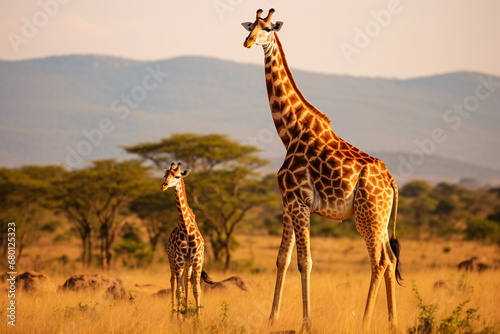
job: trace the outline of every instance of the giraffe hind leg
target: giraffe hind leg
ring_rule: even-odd
[[[367,300],[363,320],[363,326],[365,330],[369,329],[376,299],[382,278],[385,277],[386,283],[389,313],[393,314],[392,318],[395,318],[395,311],[394,292],[395,288],[392,283],[394,277],[389,273],[394,273],[395,263],[396,258],[393,253],[390,247],[387,229],[387,223],[390,216],[379,215],[367,216],[358,214],[356,218],[356,228],[364,238],[371,264],[371,276]]]
[[[303,310],[303,322],[301,332],[305,332],[310,333],[312,325],[310,310],[310,275],[312,268],[312,261],[310,247],[309,224],[303,221],[300,223],[294,225],[297,240],[296,244],[297,248],[297,253],[298,267],[301,275]]]
[[[387,229],[391,213],[393,197],[392,196],[392,189],[390,185],[378,182],[380,178],[367,172],[360,178],[355,195],[354,204],[354,210],[356,218],[356,227],[358,231],[363,237],[365,241],[370,259],[371,267],[371,276],[370,285],[363,320],[363,326],[365,330],[369,329],[375,302],[378,291],[382,278],[385,278],[388,303],[389,316],[392,324],[396,323],[395,291],[394,278],[397,258],[392,249]]]
[[[363,326],[365,330],[369,329],[370,324],[374,308],[376,297],[383,277],[385,281],[387,302],[389,321],[392,329],[395,329],[397,325],[396,304],[395,297],[396,275],[395,271],[396,263],[396,258],[391,249],[389,242],[389,238],[387,233],[382,241],[376,240],[372,237],[365,237],[365,242],[366,242],[370,258],[371,266],[371,277],[368,295],[363,320]]]
[[[396,264],[398,260],[397,257],[392,250],[392,247],[387,239],[385,246],[390,261],[385,271],[384,276],[385,281],[389,322],[393,330],[398,326],[397,325],[396,305],[395,294],[396,280],[398,273]]]

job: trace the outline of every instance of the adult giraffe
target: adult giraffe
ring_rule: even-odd
[[[281,29],[283,22],[272,23],[270,19],[275,9],[270,9],[266,18],[260,18],[262,12],[259,8],[255,22],[241,23],[250,32],[243,45],[249,49],[255,44],[263,46],[265,56],[265,75],[270,107],[277,131],[287,151],[284,162],[278,173],[278,182],[282,195],[284,228],[277,260],[278,270],[270,322],[278,318],[286,270],[289,265],[293,246],[296,240],[298,264],[302,282],[303,318],[302,330],[309,331],[311,327],[310,304],[310,275],[312,264],[310,249],[310,213],[317,213],[327,218],[338,220],[343,220],[355,215],[356,227],[365,240],[371,262],[371,279],[363,322],[365,329],[369,326],[378,289],[383,275],[386,284],[389,320],[393,328],[397,325],[395,298],[395,284],[401,277],[398,268],[398,261],[400,246],[395,234],[398,193],[396,182],[382,161],[372,157],[341,139],[332,131],[329,118],[307,101],[297,87],[287,63],[281,43],[276,33]],[[387,230],[394,199],[394,225],[391,240]]]

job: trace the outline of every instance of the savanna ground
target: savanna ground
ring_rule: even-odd
[[[116,263],[117,268],[104,274],[121,279],[127,288],[128,297],[123,300],[114,300],[102,292],[87,292],[69,293],[55,292],[39,294],[16,292],[16,328],[8,326],[6,317],[7,293],[2,285],[0,332],[5,333],[262,333],[273,331],[299,330],[302,322],[301,284],[294,254],[286,279],[280,318],[271,329],[267,325],[274,288],[276,269],[275,264],[280,238],[273,236],[253,236],[239,235],[240,247],[234,252],[234,262],[240,264],[238,272],[225,273],[207,268],[212,278],[218,280],[234,275],[250,278],[261,285],[261,289],[251,292],[208,293],[202,296],[202,316],[196,328],[192,317],[181,323],[171,316],[170,298],[159,298],[133,290],[134,284],[153,284],[162,288],[168,288],[170,274],[165,260],[144,269],[123,267]],[[478,332],[488,326],[495,326],[492,332],[500,330],[500,278],[498,270],[494,269],[479,273],[458,271],[456,265],[461,261],[476,256],[486,256],[494,266],[500,258],[498,246],[460,241],[411,241],[400,239],[402,249],[401,260],[405,287],[396,288],[399,332],[404,333],[415,327],[422,312],[411,283],[416,284],[424,305],[438,305],[434,315],[436,323],[450,316],[460,303],[470,301],[463,307],[477,309],[472,315],[480,316],[479,320],[469,320]],[[313,333],[359,333],[370,277],[370,272],[367,252],[361,237],[352,239],[312,238],[313,269],[311,276],[311,302],[313,325]],[[51,262],[47,260],[65,253],[70,258],[78,258],[78,244],[55,245],[42,240],[37,246],[26,249],[24,259],[18,265],[18,274],[31,269],[47,274],[56,289],[72,274],[97,273],[96,269],[83,270],[75,263]],[[382,283],[377,300],[371,328],[372,333],[385,333],[389,332],[384,283]],[[455,288],[434,289],[433,284],[439,280],[448,280]]]

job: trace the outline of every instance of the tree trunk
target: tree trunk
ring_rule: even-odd
[[[87,256],[87,236],[82,234],[80,235],[82,243],[82,248],[81,257],[82,267],[85,267],[87,263],[86,264]]]
[[[90,267],[90,266],[92,262],[92,245],[91,232],[91,228],[90,227],[86,228],[85,227],[83,234],[81,235],[82,243],[82,266],[85,267]]]
[[[85,259],[87,267],[90,267],[92,263],[92,235],[90,227],[88,230],[87,245],[86,244],[87,250],[87,258]]]
[[[106,270],[108,269],[108,266],[106,252],[106,241],[108,232],[104,224],[101,225],[100,234],[100,260],[102,268]]]
[[[227,272],[225,271],[229,270],[231,257],[230,244],[230,237],[228,237],[226,238],[225,247],[226,256],[225,263],[225,267],[224,271]]]
[[[105,269],[109,269],[111,261],[112,254],[111,253],[111,244],[109,236],[107,236],[106,241],[106,245],[105,250],[106,260]]]
[[[213,259],[216,262],[218,262],[222,260],[221,257],[221,252],[220,241],[218,235],[217,235],[210,237],[210,242],[212,247]]]
[[[24,249],[24,244],[26,240],[27,234],[26,227],[25,230],[24,230],[21,238],[19,244],[19,249],[16,255],[16,263],[19,263],[22,255],[23,247]],[[17,248],[17,244],[16,242],[16,246]]]
[[[7,238],[8,229],[7,228],[7,221],[5,222],[0,221],[0,254],[1,252],[0,259],[0,264],[4,269],[7,262],[8,247],[6,246],[8,245]]]
[[[150,238],[150,243],[152,251],[152,258],[153,260],[156,250],[160,235],[160,232],[153,237]]]

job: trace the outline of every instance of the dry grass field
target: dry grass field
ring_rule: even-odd
[[[150,292],[141,292],[134,288],[134,284],[151,284],[163,288],[169,287],[169,272],[167,263],[154,265],[146,269],[119,268],[106,272],[108,276],[122,280],[128,293],[125,299],[114,299],[102,291],[90,292],[57,292],[57,288],[71,275],[84,273],[78,266],[49,260],[63,254],[74,259],[78,253],[78,245],[54,246],[49,242],[25,250],[26,254],[18,268],[19,273],[29,270],[36,270],[48,276],[52,280],[53,291],[32,294],[16,291],[16,328],[7,325],[6,309],[8,300],[4,281],[2,287],[0,332],[7,333],[265,333],[300,329],[302,311],[299,273],[294,258],[287,274],[280,319],[272,328],[266,326],[271,307],[276,269],[274,265],[280,240],[279,236],[238,236],[240,246],[234,255],[234,260],[241,264],[239,272],[223,273],[208,269],[210,275],[217,281],[233,275],[249,278],[258,283],[261,287],[250,292],[238,291],[213,292],[202,295],[202,316],[196,326],[193,317],[188,317],[182,322],[171,316],[170,298],[153,297]],[[500,258],[498,247],[460,241],[420,242],[401,239],[402,251],[401,260],[405,287],[397,287],[398,332],[405,333],[417,323],[420,311],[415,293],[412,289],[412,281],[416,284],[424,305],[436,304],[435,319],[437,323],[451,315],[458,305],[468,300],[465,308],[478,308],[473,314],[481,319],[471,321],[477,331],[487,326],[494,326],[500,331],[500,278],[498,269],[491,269],[479,273],[458,271],[456,265],[461,261],[476,256],[486,256],[494,267]],[[363,241],[360,237],[353,239],[313,238],[312,243],[313,269],[311,277],[313,333],[359,333],[370,278],[368,257]],[[389,331],[383,282],[379,293],[371,329],[372,333],[385,333]],[[446,287],[434,288],[434,282],[446,279]]]

